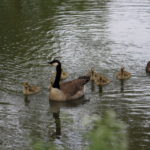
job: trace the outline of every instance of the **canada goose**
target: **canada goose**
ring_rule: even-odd
[[[146,66],[146,73],[150,73],[150,61],[149,61]]]
[[[60,84],[61,72],[62,72],[61,65],[60,61],[56,60],[52,60],[54,61],[48,62],[48,63],[54,66],[56,66],[56,75],[54,83],[51,85],[50,90],[50,94],[49,96],[50,100],[59,101],[65,101],[70,100],[77,99],[83,96],[84,94],[84,86],[90,79],[90,77],[88,76],[84,76],[77,78],[79,79],[70,80],[72,81],[62,82]]]
[[[120,72],[117,73],[116,77],[120,80],[129,79],[131,77],[131,73],[124,70],[126,69],[123,67],[121,67]]]
[[[25,95],[29,95],[34,94],[40,91],[42,89],[39,87],[34,85],[30,85],[28,82],[24,82],[23,85],[24,85],[23,94]]]

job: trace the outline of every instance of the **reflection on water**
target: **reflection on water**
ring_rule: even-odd
[[[56,128],[56,133],[55,134],[58,139],[61,134],[61,127],[59,113],[61,112],[56,112],[58,113],[53,113],[53,116],[55,120]]]
[[[63,107],[67,108],[71,108],[72,106],[72,108],[77,107],[80,105],[86,103],[84,102],[88,102],[84,99],[82,98],[80,99],[75,101],[65,102],[61,102],[49,101],[50,105],[50,111],[52,112],[55,124],[56,129],[55,134],[54,132],[51,136],[54,138],[60,138],[61,134],[61,122],[60,115],[62,106]]]
[[[90,128],[92,121],[89,126],[85,124],[86,120],[96,114],[100,116],[108,109],[113,109],[117,113],[119,118],[126,123],[128,127],[129,143],[129,149],[134,150],[141,149],[148,150],[150,146],[150,100],[150,88],[149,77],[145,72],[145,66],[149,60],[150,56],[149,46],[150,48],[150,4],[149,0],[131,0],[121,0],[123,1],[113,0],[108,1],[102,0],[56,0],[46,1],[38,0],[23,1],[17,0],[1,0],[0,7],[0,97],[0,149],[7,150],[11,149],[19,150],[23,147],[29,149],[33,140],[42,140],[47,141],[51,140],[53,134],[58,135],[59,138],[53,138],[53,142],[60,146],[61,149],[69,148],[73,150],[77,149],[80,150],[86,147],[88,143],[83,136]],[[112,81],[109,85],[100,90],[96,85],[89,83],[86,86],[86,93],[81,102],[64,103],[54,104],[50,103],[50,109],[49,107],[48,94],[49,78],[53,70],[47,65],[47,61],[55,57],[59,57],[65,69],[71,75],[68,80],[73,79],[86,73],[91,67],[95,67],[97,71],[109,77]],[[22,93],[22,82],[27,81],[42,87],[42,92],[25,98]],[[116,81],[116,73],[120,66],[126,67],[132,74],[132,78],[124,82]],[[83,102],[86,99],[90,99],[90,101]]]
[[[51,135],[52,137],[56,138],[60,138],[61,132],[61,127],[60,112],[60,106],[59,102],[56,102],[50,101],[50,109],[53,115],[54,121],[55,119],[56,132]]]
[[[99,86],[99,91],[102,95],[103,91],[103,87],[101,86]]]
[[[120,88],[121,86],[120,91],[123,92],[124,92],[124,80],[120,80]]]
[[[29,106],[30,100],[28,97],[28,95],[27,97],[25,94],[24,99],[25,106]]]

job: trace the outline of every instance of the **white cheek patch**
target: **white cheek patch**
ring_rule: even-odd
[[[56,62],[51,65],[55,66],[58,66],[58,63]]]

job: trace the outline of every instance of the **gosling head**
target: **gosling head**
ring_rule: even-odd
[[[123,73],[125,69],[124,67],[121,67],[121,72]]]
[[[52,60],[54,61],[49,61],[48,63],[53,66],[57,66],[61,64],[59,60]]]
[[[24,82],[23,85],[26,90],[29,86],[29,83],[28,82]]]

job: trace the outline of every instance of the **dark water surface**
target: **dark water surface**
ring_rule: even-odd
[[[96,115],[101,117],[104,112],[109,109],[115,110],[118,117],[127,124],[127,130],[129,138],[129,150],[149,150],[150,144],[150,76],[146,75],[145,70],[145,65],[150,59],[150,0],[86,0],[43,0],[1,0],[0,5],[0,150],[19,150],[30,149],[31,145],[34,140],[52,141],[58,145],[59,149],[84,150],[88,144],[83,135],[89,130],[92,123],[92,119]],[[86,86],[86,93],[83,99],[70,103],[49,103],[48,98],[48,93],[49,79],[51,72],[55,70],[47,65],[47,61],[55,57],[59,57],[62,62],[63,66],[70,74],[69,80],[84,74],[93,66],[96,70],[104,74],[112,80],[111,84],[103,88],[103,93],[99,93],[98,88],[92,89],[90,82]],[[27,81],[39,85],[43,88],[40,93],[31,96],[26,100],[22,93],[22,82]],[[121,66],[125,66],[127,70],[132,73],[132,78],[126,81],[122,88],[115,75]],[[84,100],[90,100],[85,103]]]

